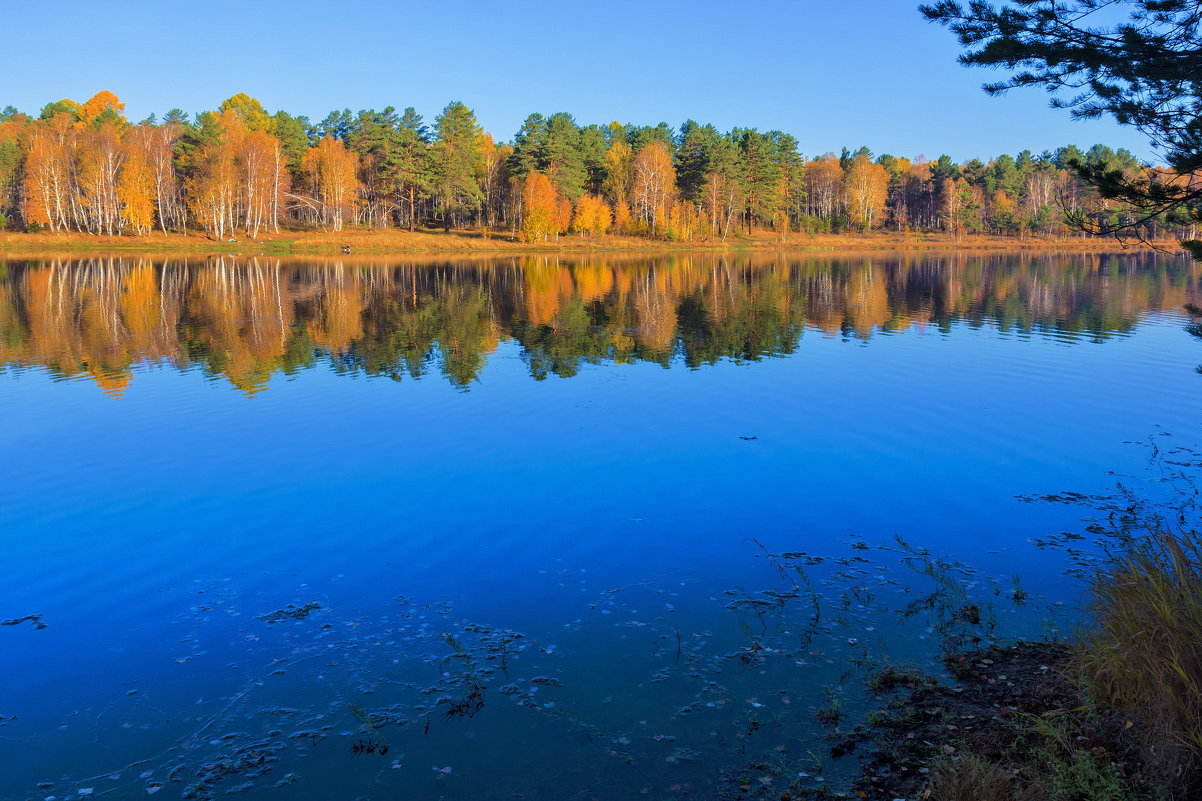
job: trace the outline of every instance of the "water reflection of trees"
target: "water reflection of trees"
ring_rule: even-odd
[[[991,325],[1013,334],[1098,342],[1130,331],[1143,311],[1178,306],[1195,297],[1199,268],[1186,260],[1153,255],[959,255],[941,256],[794,257],[785,255],[715,256],[582,260],[535,258],[414,264],[303,262],[258,258],[167,259],[97,258],[0,262],[0,365],[46,367],[58,377],[89,376],[112,395],[122,392],[137,365],[150,363],[199,368],[251,394],[264,388],[272,377],[327,363],[340,373],[405,378],[438,371],[457,387],[471,384],[501,342],[517,343],[532,377],[571,376],[585,363],[679,362],[694,368],[723,359],[752,360],[792,353],[806,331],[867,341],[878,334],[932,326],[949,333],[956,324]]]

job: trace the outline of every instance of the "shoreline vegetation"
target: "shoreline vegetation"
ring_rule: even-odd
[[[929,799],[933,801],[1188,801],[1202,794],[1202,540],[1198,525],[1197,486],[1181,468],[1202,466],[1193,450],[1174,447],[1169,458],[1153,450],[1152,460],[1175,486],[1176,499],[1161,505],[1137,496],[1120,484],[1112,497],[1067,494],[1037,498],[1047,502],[1083,504],[1102,514],[1085,529],[1099,538],[1097,556],[1072,548],[1085,570],[1084,618],[1074,635],[1037,641],[991,640],[985,615],[952,579],[932,596],[956,624],[954,636],[944,635],[943,677],[904,665],[885,664],[869,672],[864,685],[874,701],[865,722],[841,731],[839,710],[817,709],[814,715],[828,727],[829,756],[834,760],[858,751],[860,768],[847,794],[807,782],[804,775],[773,773],[766,763],[754,764],[734,777],[725,799]],[[945,563],[921,551],[923,571],[939,582],[946,581]]]
[[[1084,230],[1129,230],[1134,238],[1193,240],[1197,222],[1175,209],[1152,215],[1107,197],[1078,176],[1079,165],[1132,179],[1161,173],[1125,151],[1099,145],[958,161],[945,154],[931,160],[843,147],[840,152],[802,154],[798,138],[782,131],[716,127],[690,120],[679,125],[581,124],[566,112],[530,114],[508,142],[492,137],[463,102],[451,102],[428,125],[414,107],[335,111],[320,121],[268,110],[247,94],[233,95],[214,110],[190,114],[178,109],[137,122],[124,117],[125,103],[106,90],[83,102],[66,99],[48,104],[34,117],[9,106],[0,111],[0,231],[80,235],[97,241],[200,233],[213,243],[292,242],[294,248],[343,247],[348,236],[367,247],[407,250],[526,248],[643,249],[775,247],[795,240],[804,247],[857,247],[881,234],[919,243],[931,235],[961,245],[1000,238],[1024,249],[1030,240],[1062,241]],[[815,244],[835,234],[839,242]]]
[[[768,231],[728,239],[706,238],[688,241],[653,240],[642,237],[614,235],[565,235],[543,242],[525,242],[508,232],[492,234],[468,230],[441,231],[343,230],[339,232],[291,231],[261,235],[256,239],[233,237],[223,241],[207,235],[153,232],[140,236],[102,236],[74,232],[44,233],[0,232],[0,254],[25,255],[81,253],[174,253],[284,256],[424,254],[488,255],[582,253],[647,253],[701,252],[724,253],[787,251],[796,252],[892,252],[1003,251],[1105,253],[1162,251],[1170,253],[1181,252],[1179,240],[1162,239],[1146,243],[1110,237],[1032,234],[1022,237],[983,234],[959,235],[937,232],[898,232],[790,234],[782,236]]]

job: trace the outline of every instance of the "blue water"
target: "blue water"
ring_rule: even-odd
[[[0,630],[0,798],[177,797],[398,798],[718,798],[727,772],[774,754],[782,772],[840,780],[834,767],[803,763],[817,729],[810,710],[836,688],[849,656],[934,661],[930,621],[899,622],[894,610],[919,584],[889,549],[895,536],[978,568],[974,589],[1016,575],[1041,598],[1038,612],[997,604],[1003,624],[1027,636],[1070,624],[1079,588],[1066,576],[1064,555],[1035,548],[1029,539],[1081,527],[1082,508],[1017,501],[1021,493],[1100,492],[1148,477],[1148,442],[1194,444],[1202,345],[1186,334],[1182,303],[1199,300],[1198,267],[1176,256],[966,255],[830,258],[793,255],[718,258],[407,263],[229,259],[86,259],[0,262],[0,451],[8,468],[0,517],[5,582],[0,583],[0,618],[43,617]],[[828,556],[811,570],[825,602],[840,608],[808,640],[806,604],[798,600],[770,621],[732,602],[790,585],[763,550]],[[485,703],[473,716],[444,714],[476,687]],[[262,617],[308,603],[320,605],[302,619]],[[845,601],[850,586],[874,588],[875,602]],[[356,742],[389,752],[353,753]]]

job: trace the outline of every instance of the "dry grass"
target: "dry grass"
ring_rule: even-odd
[[[702,238],[684,242],[672,242],[635,237],[566,235],[545,243],[521,243],[506,231],[488,234],[477,231],[451,231],[354,230],[331,233],[316,231],[292,231],[261,235],[258,240],[218,241],[203,235],[164,234],[157,231],[143,237],[102,237],[80,234],[33,234],[0,232],[0,253],[61,253],[79,250],[112,251],[267,254],[272,255],[306,254],[319,255],[341,254],[347,245],[353,253],[373,254],[398,253],[548,253],[714,251],[770,251],[779,249],[816,251],[1027,250],[1105,252],[1122,250],[1124,246],[1111,239],[1031,236],[1024,238],[979,235],[958,238],[943,234],[880,232],[868,234],[791,234],[784,237],[769,231],[727,239]],[[1177,250],[1176,242],[1159,243],[1168,250]]]
[[[1119,546],[1100,567],[1091,583],[1091,620],[1084,633],[1079,659],[1090,695],[1101,708],[1118,712],[1140,725],[1145,760],[1178,799],[1202,797],[1202,535],[1184,524],[1184,517],[1173,521],[1136,512],[1134,530],[1125,529]]]
[[[934,769],[924,797],[934,801],[1025,801],[1034,797],[1031,793],[1019,789],[1009,775],[999,766],[971,754],[964,754],[958,757],[945,759]]]

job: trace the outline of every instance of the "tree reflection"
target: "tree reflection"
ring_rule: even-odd
[[[182,370],[195,368],[250,395],[264,390],[273,378],[326,364],[341,374],[415,379],[437,372],[456,387],[466,388],[479,377],[501,343],[516,345],[533,379],[573,376],[586,364],[650,362],[696,369],[722,360],[753,361],[793,353],[807,333],[868,342],[878,336],[931,327],[948,334],[958,326],[990,326],[1014,336],[1098,342],[1130,332],[1145,311],[1183,306],[1196,296],[1199,267],[1187,260],[1156,255],[1048,255],[980,254],[825,257],[756,254],[574,259],[551,257],[424,263],[302,261],[259,258],[81,258],[0,262],[0,364],[12,367],[42,366],[61,378],[86,377],[117,398],[141,365],[168,364]]]

